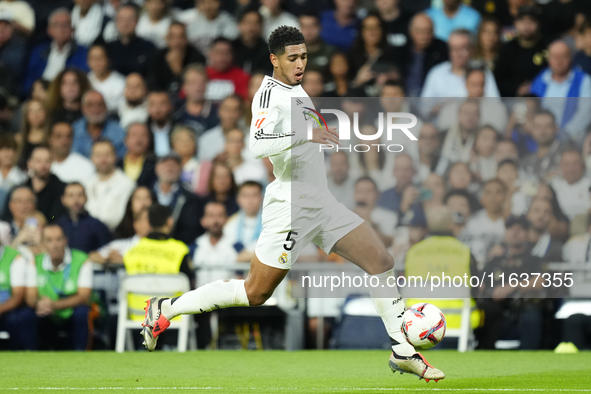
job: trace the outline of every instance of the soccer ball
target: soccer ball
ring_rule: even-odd
[[[435,346],[442,340],[445,335],[446,329],[446,320],[444,315],[439,308],[432,304],[426,303],[418,303],[407,309],[403,314],[403,318],[401,330],[407,341],[418,350],[428,349]]]

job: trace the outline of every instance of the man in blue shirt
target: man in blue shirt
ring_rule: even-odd
[[[107,227],[99,220],[89,215],[85,208],[87,198],[84,186],[77,182],[71,182],[65,188],[64,193],[61,199],[62,203],[67,210],[67,214],[60,218],[57,223],[63,230],[68,240],[68,245],[74,249],[80,250],[86,253],[96,250],[111,241],[111,235]]]
[[[321,14],[321,21],[322,29],[320,37],[327,43],[337,47],[343,51],[348,51],[357,35],[359,26],[359,21],[356,16],[357,0],[335,0],[335,11],[327,11]]]
[[[101,94],[96,91],[88,91],[82,98],[82,109],[83,117],[74,122],[72,126],[74,131],[74,139],[72,147],[72,151],[89,158],[90,156],[93,143],[100,139],[105,139],[111,141],[116,149],[119,158],[123,157],[126,152],[124,141],[125,132],[121,127],[118,122],[108,117],[106,104]]]
[[[432,7],[426,10],[426,14],[432,19],[435,27],[435,36],[439,39],[447,42],[449,36],[452,31],[461,28],[465,28],[475,34],[479,25],[481,17],[477,11],[470,7],[462,4],[462,0],[443,0],[443,8],[438,8]]]

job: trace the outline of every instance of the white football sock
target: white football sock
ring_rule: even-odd
[[[244,285],[244,280],[232,279],[230,280],[220,280],[208,283],[194,290],[172,299],[164,300],[161,305],[161,311],[163,316],[169,320],[181,314],[198,314],[208,312],[213,310],[236,306],[249,306],[249,302]]]
[[[392,340],[392,348],[393,352],[400,356],[410,356],[415,353],[414,347],[407,342],[401,330],[402,318],[402,314],[406,307],[393,278],[388,284],[388,277],[394,278],[393,269],[381,274],[373,275],[379,279],[379,285],[376,287],[370,287],[370,294],[376,310],[382,319],[389,335]]]

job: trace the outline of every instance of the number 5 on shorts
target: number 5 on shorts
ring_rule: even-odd
[[[285,250],[287,251],[291,251],[295,245],[296,244],[296,240],[292,238],[291,239],[292,235],[297,236],[298,234],[298,233],[293,231],[289,231],[287,235],[286,241],[291,242],[291,244],[285,244],[283,245]]]

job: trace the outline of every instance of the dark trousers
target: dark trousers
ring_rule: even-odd
[[[82,351],[87,349],[89,338],[89,329],[88,318],[90,307],[85,305],[75,307],[72,315],[67,319],[62,319],[52,315],[46,317],[38,318],[36,327],[37,333],[34,337],[38,339],[37,345],[37,349],[44,350],[75,350]]]
[[[541,348],[543,335],[543,308],[538,304],[524,303],[517,308],[508,301],[497,301],[490,299],[485,299],[480,302],[479,306],[484,312],[484,325],[477,330],[478,349],[495,349],[495,343],[506,331],[512,331],[521,342],[520,348],[532,350]]]
[[[571,342],[579,349],[587,349],[591,348],[591,326],[591,317],[583,314],[574,314],[567,318],[564,324],[563,341],[567,342]]]
[[[34,310],[30,308],[17,308],[0,316],[0,330],[7,331],[10,337],[8,343],[9,350],[36,350],[36,318]]]

